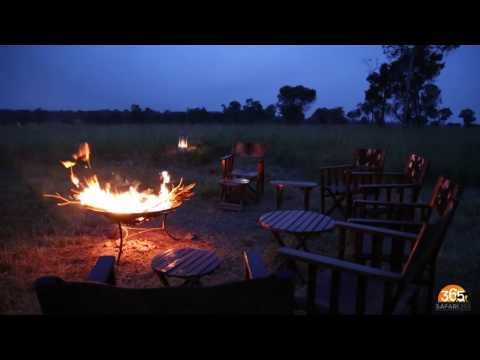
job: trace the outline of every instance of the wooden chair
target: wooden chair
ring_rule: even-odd
[[[383,173],[385,155],[385,151],[381,149],[365,148],[367,149],[356,149],[353,154],[353,162],[350,164],[331,166],[320,168],[321,184],[320,183],[321,197],[321,212],[326,215],[330,215],[337,207],[342,213],[345,218],[349,217],[351,201],[351,195],[356,190],[351,187],[351,173],[355,171],[368,171],[374,174]],[[333,199],[333,205],[328,211],[325,207],[327,198]]]
[[[233,167],[233,158],[230,154],[221,158],[221,178],[219,182],[221,190],[220,195],[220,206],[224,209],[237,211],[242,210],[246,200],[248,187],[250,183],[250,179],[235,177],[232,175]]]
[[[454,197],[447,204],[441,218],[429,224],[423,224],[418,234],[346,222],[337,222],[339,233],[339,249],[338,258],[323,256],[286,247],[279,249],[279,253],[291,261],[299,261],[308,264],[307,293],[304,303],[308,313],[323,312],[349,314],[391,314],[402,313],[407,309],[411,312],[417,312],[420,291],[424,285],[425,272],[434,262],[458,204]],[[373,239],[373,249],[371,259],[356,261],[366,239]],[[345,260],[347,241],[352,241],[353,260]],[[382,250],[386,239],[391,241],[390,251],[387,258]],[[403,251],[406,243],[410,243],[411,250],[406,260]],[[427,296],[426,306],[431,310],[433,297]]]
[[[404,201],[416,202],[420,194],[429,166],[429,162],[423,157],[413,153],[407,157],[403,172],[387,172],[385,171],[380,174],[378,172],[354,171],[351,174],[351,181],[358,188],[364,199],[376,200],[383,199],[390,201],[394,200],[393,195],[398,194],[396,199],[401,202]],[[367,184],[365,178],[371,179]],[[376,184],[372,180],[372,176],[376,180]],[[409,193],[409,199],[407,199]]]
[[[401,231],[420,232],[422,225],[426,223],[431,224],[447,216],[452,216],[451,212],[453,212],[460,200],[462,189],[458,184],[448,178],[440,176],[433,190],[431,198],[428,203],[418,202],[414,203],[406,202],[396,202],[356,200],[353,205],[353,214],[355,217],[347,220],[354,223],[388,228]],[[426,268],[423,284],[427,289],[427,293],[430,298],[428,304],[432,302],[435,281],[436,263],[438,250]],[[371,257],[372,247],[371,243],[365,242],[362,255],[363,259]],[[383,214],[383,217],[368,218],[373,214],[379,214]]]
[[[257,202],[264,193],[265,165],[264,161],[265,151],[265,147],[263,144],[253,143],[238,142],[233,145],[231,153],[223,157],[221,161],[226,161],[230,165],[225,169],[229,172],[225,175],[235,178],[248,179],[250,182],[248,187],[255,196]],[[249,163],[249,167],[253,161],[255,165],[255,169],[243,169],[234,166],[240,161]],[[253,187],[249,185],[255,185]]]
[[[284,276],[268,273],[257,253],[253,252],[245,252],[243,258],[246,281],[236,282],[209,287],[197,288],[182,287],[178,288],[124,288],[115,286],[114,265],[116,260],[111,256],[101,256],[85,282],[69,282],[53,276],[38,278],[34,286],[43,314],[230,314],[293,314],[294,304],[293,284],[290,278]]]

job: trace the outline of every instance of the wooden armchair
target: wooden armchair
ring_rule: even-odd
[[[431,198],[428,203],[393,202],[358,200],[354,201],[353,212],[355,217],[347,220],[354,223],[387,228],[418,233],[424,224],[434,224],[441,219],[447,221],[446,217],[453,217],[454,212],[459,203],[462,192],[462,188],[457,184],[451,180],[445,177],[439,177],[433,190]],[[439,249],[437,249],[431,261],[426,268],[426,272],[423,281],[423,285],[427,287],[429,296],[433,296],[436,267],[436,261]],[[360,257],[367,258],[371,257],[372,247],[371,242],[366,242]],[[379,213],[383,214],[383,217],[376,217]],[[376,218],[369,218],[373,213]]]
[[[232,152],[221,158],[224,168],[222,164],[222,172],[225,171],[223,176],[228,177],[246,179],[250,181],[249,188],[255,196],[257,202],[263,194],[264,190],[265,166],[264,160],[265,152],[265,147],[263,144],[255,143],[236,142],[232,148]],[[251,163],[246,165],[252,166],[252,161],[255,165],[255,169],[243,169],[236,166],[239,161]]]
[[[423,185],[429,166],[429,162],[423,157],[413,153],[407,157],[404,170],[401,172],[382,172],[380,175],[378,172],[358,171],[351,172],[351,182],[357,186],[364,199],[375,199],[373,200],[385,199],[385,201],[390,201],[395,200],[392,195],[399,194],[395,199],[401,202],[406,200],[412,202],[417,201]],[[373,175],[376,181],[374,184],[371,180],[367,185],[363,179],[367,178],[371,179]],[[410,194],[408,199],[405,198]]]
[[[353,154],[353,162],[350,164],[337,165],[320,168],[321,184],[320,183],[321,197],[321,212],[327,215],[331,213],[337,208],[341,211],[345,218],[349,217],[351,202],[351,193],[355,191],[351,186],[351,173],[354,171],[368,171],[373,174],[382,173],[384,166],[385,151],[382,149],[376,149],[369,148],[365,149],[356,149]],[[333,205],[328,211],[325,207],[327,198],[333,199]]]
[[[306,297],[299,302],[304,304],[308,313],[375,314],[398,314],[417,311],[420,292],[424,284],[424,276],[428,266],[432,264],[441,246],[457,205],[457,201],[451,201],[439,221],[431,224],[423,224],[420,230],[417,234],[345,222],[337,222],[339,233],[339,249],[338,258],[319,255],[286,247],[279,249],[279,253],[291,261],[297,261],[308,264],[307,290]],[[370,259],[357,261],[365,239],[373,239],[373,251]],[[353,260],[345,260],[347,241],[352,241]],[[383,244],[388,238],[392,244],[387,258],[382,251]],[[408,257],[405,261],[403,250],[407,242],[412,247]],[[426,310],[432,310],[432,297],[427,295]]]
[[[349,221],[376,226],[384,226],[401,230],[406,230],[418,232],[422,224],[430,222],[433,218],[443,216],[451,201],[459,201],[462,192],[462,188],[458,184],[446,177],[440,176],[437,180],[436,184],[433,189],[431,197],[429,202],[409,202],[391,201],[369,200],[353,200],[352,217]]]
[[[181,287],[177,288],[124,288],[115,286],[114,266],[115,260],[113,256],[101,256],[85,282],[69,282],[53,276],[38,278],[34,286],[43,314],[292,314],[294,309],[293,281],[285,275],[269,274],[263,264],[260,257],[257,253],[250,251],[243,254],[243,263],[245,274],[245,281],[200,288]]]

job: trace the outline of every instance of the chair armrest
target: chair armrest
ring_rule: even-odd
[[[282,255],[295,260],[322,267],[343,271],[352,272],[360,276],[373,277],[388,281],[393,281],[395,282],[401,280],[401,274],[383,270],[381,269],[354,263],[336,258],[324,256],[304,251],[294,249],[287,247],[282,247],[277,251]]]
[[[354,223],[367,225],[372,226],[376,226],[399,227],[408,227],[415,228],[418,232],[423,224],[424,223],[418,222],[392,220],[368,219],[360,218],[350,218],[346,221]]]
[[[396,176],[403,177],[405,174],[402,172],[395,172],[389,171],[385,171],[381,173],[384,175],[389,176]]]
[[[399,188],[397,189],[404,188],[415,188],[419,186],[418,184],[395,184],[391,183],[393,184],[375,184],[359,185],[360,190],[379,189],[392,189]]]
[[[320,171],[333,170],[341,169],[343,168],[348,169],[352,168],[352,165],[350,164],[345,164],[341,165],[336,165],[323,167],[319,168]]]
[[[267,269],[259,253],[253,250],[248,250],[243,252],[243,259],[244,275],[246,280],[251,280],[261,278],[267,278],[270,274]]]
[[[394,238],[399,238],[409,240],[416,240],[417,235],[413,233],[404,232],[383,228],[364,225],[346,222],[337,221],[335,225],[342,228],[349,230],[367,233],[371,234],[375,234],[388,236]]]
[[[227,160],[233,157],[233,154],[228,154],[220,158],[220,160]]]
[[[373,171],[352,171],[350,174],[350,175],[355,176],[366,176],[370,175],[383,176],[383,173],[380,171],[377,172]]]
[[[381,201],[371,200],[354,200],[354,201],[353,205],[356,206],[357,204],[360,205],[384,206],[387,207],[399,207],[420,208],[425,209],[430,207],[431,206],[427,203],[422,203],[394,202]]]
[[[102,256],[98,258],[98,259],[87,278],[87,281],[91,282],[95,282],[113,285],[115,284],[115,256]]]

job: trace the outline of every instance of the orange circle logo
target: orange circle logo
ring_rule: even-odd
[[[466,291],[460,286],[455,284],[451,284],[446,286],[441,289],[438,295],[438,300],[437,298],[438,303],[463,303],[468,302],[468,297]]]

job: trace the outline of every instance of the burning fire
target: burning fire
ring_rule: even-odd
[[[74,204],[78,204],[94,210],[118,214],[132,214],[153,212],[166,210],[178,205],[193,195],[192,190],[196,184],[182,185],[182,178],[179,184],[175,186],[171,185],[170,174],[166,171],[161,171],[161,179],[160,188],[156,191],[149,189],[142,191],[139,190],[139,184],[129,186],[128,190],[124,191],[115,190],[108,181],[103,187],[96,174],[80,180],[74,173],[73,168],[80,163],[85,164],[85,167],[91,169],[90,154],[90,148],[88,143],[81,144],[77,153],[72,155],[72,160],[61,161],[62,165],[70,171],[70,180],[74,186],[71,190],[72,194],[69,199],[59,194],[47,194],[44,196],[55,198],[61,200],[59,206]]]
[[[180,149],[188,149],[189,145],[188,147],[188,138],[186,137],[181,137],[179,138],[178,147]]]

